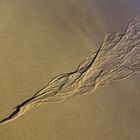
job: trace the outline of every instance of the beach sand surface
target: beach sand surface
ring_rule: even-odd
[[[8,1],[1,0],[0,3],[0,77],[0,87],[1,91],[0,96],[0,118],[2,119],[8,116],[13,110],[13,108],[25,100],[31,97],[39,90],[43,87],[48,84],[49,81],[57,75],[75,70],[79,64],[97,50],[102,43],[105,35],[111,33],[123,32],[128,23],[130,18],[140,14],[140,4],[139,0],[120,0],[116,1],[108,0],[102,0],[98,1],[94,0],[67,0],[53,0],[49,1],[45,0],[6,0]],[[92,93],[74,97],[59,103],[46,103],[29,111],[24,115],[12,122],[0,126],[0,139],[5,140],[58,140],[140,140],[140,131],[139,117],[140,113],[140,89],[139,85],[140,81],[140,75],[138,72],[133,74],[128,78],[116,81],[104,87],[101,87]]]

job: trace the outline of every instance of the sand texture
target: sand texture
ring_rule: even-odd
[[[115,35],[108,35],[104,40],[102,44],[96,52],[90,57],[80,64],[78,68],[75,71],[62,74],[58,76],[57,76],[50,81],[47,86],[38,91],[35,95],[23,102],[19,105],[15,107],[15,110],[11,115],[4,119],[0,122],[1,124],[9,122],[13,120],[14,120],[22,115],[28,110],[41,104],[47,102],[55,102],[62,101],[70,97],[83,94],[88,93],[96,89],[100,86],[104,86],[109,84],[116,80],[122,79],[127,77],[137,71],[140,71],[140,19],[138,16],[129,22],[129,23],[124,32],[125,33],[118,33]]]
[[[140,32],[140,0],[48,0],[0,0],[0,122],[0,140],[140,140],[140,79],[139,65],[140,57],[139,58],[140,50],[139,40]]]

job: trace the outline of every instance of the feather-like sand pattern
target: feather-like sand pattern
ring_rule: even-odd
[[[95,90],[97,87],[106,85],[111,83],[115,80],[117,80],[125,78],[137,71],[140,71],[140,19],[139,17],[135,17],[134,19],[130,21],[124,33],[106,37],[104,41],[96,53],[95,53],[84,62],[80,64],[78,68],[75,71],[68,73],[63,74],[56,77],[49,82],[47,86],[46,86],[35,94],[34,96],[29,99],[28,99],[16,107],[14,112],[9,116],[1,121],[0,120],[0,124],[3,124],[14,120],[22,115],[28,110],[41,104],[45,102],[53,102],[62,101],[70,97],[80,94],[86,93]]]

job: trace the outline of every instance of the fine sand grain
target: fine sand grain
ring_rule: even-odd
[[[140,95],[139,52],[139,18],[133,18],[137,15],[140,15],[140,0],[49,0],[0,0],[0,90],[0,120],[2,121],[0,127],[0,140],[140,140]]]

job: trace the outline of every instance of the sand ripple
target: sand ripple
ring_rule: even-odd
[[[78,68],[74,71],[69,73],[65,73],[56,77],[49,82],[47,86],[46,86],[35,94],[34,96],[29,99],[28,99],[16,107],[14,112],[9,116],[1,121],[0,120],[0,124],[6,123],[10,121],[14,120],[25,113],[25,112],[33,107],[35,107],[45,102],[55,102],[62,101],[70,97],[72,97],[78,94],[82,95],[80,94],[88,93],[94,90],[98,87],[100,86],[104,86],[111,83],[115,80],[117,80],[125,78],[129,76],[133,73],[137,71],[140,71],[140,19],[139,17],[135,17],[134,19],[130,21],[124,33],[116,33],[118,34],[112,36],[110,35],[106,37],[97,52],[80,64]]]

